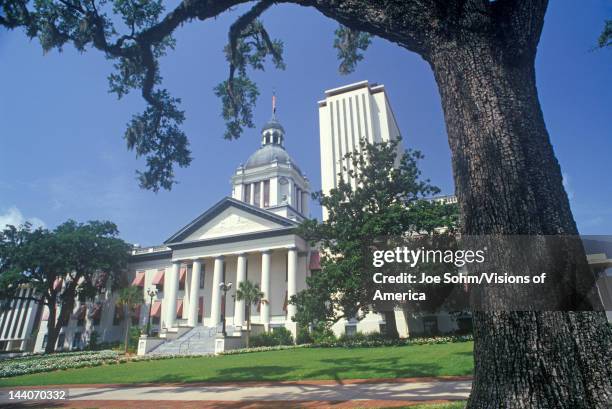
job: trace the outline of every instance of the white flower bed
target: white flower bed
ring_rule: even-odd
[[[0,378],[3,378],[58,370],[118,364],[129,362],[139,362],[166,359],[193,357],[201,357],[201,355],[156,355],[127,357],[116,351],[105,350],[101,351],[86,351],[59,353],[46,355],[47,354],[33,354],[0,361]]]
[[[0,362],[0,378],[64,369],[96,366],[119,360],[119,353],[115,351],[105,350],[103,351],[88,351],[69,353],[62,353],[46,355],[37,354],[20,357],[3,361]]]

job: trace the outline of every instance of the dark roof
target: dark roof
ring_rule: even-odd
[[[293,162],[289,154],[284,148],[277,144],[268,144],[261,147],[251,155],[245,164],[243,168],[248,169],[270,164],[277,160],[280,163],[286,163],[289,161]]]
[[[291,220],[273,213],[230,197],[225,197],[173,235],[164,242],[164,244],[179,242],[183,240],[193,232],[229,207],[235,207],[257,216],[277,223],[286,227],[294,227],[298,224]]]
[[[285,131],[283,127],[278,120],[274,117],[264,125],[262,129],[262,132],[266,130],[267,129],[276,129],[280,130],[284,133]]]

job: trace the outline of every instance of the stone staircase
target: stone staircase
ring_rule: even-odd
[[[186,332],[176,339],[168,340],[149,352],[149,354],[154,355],[188,354],[195,355],[193,354],[203,355],[214,354],[215,348],[215,340],[218,332],[218,328],[211,327],[197,326]],[[228,327],[228,334],[232,330]]]

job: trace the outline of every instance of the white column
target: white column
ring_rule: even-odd
[[[192,268],[189,297],[189,304],[188,325],[192,327],[196,327],[198,320],[198,309],[199,305],[198,300],[198,293],[200,280],[201,270],[201,260],[194,260]]]
[[[302,213],[305,217],[309,217],[309,202],[308,204],[309,197],[308,192],[302,192]]]
[[[165,324],[168,329],[175,327],[176,321],[176,312],[177,298],[180,262],[172,262],[172,267],[165,278],[164,289],[164,298],[166,302],[166,317]]]
[[[219,256],[215,258],[214,264],[213,281],[212,287],[211,308],[211,326],[215,327],[220,324],[221,320],[220,315],[221,292],[220,285],[222,281],[223,266],[224,260],[223,256]]]
[[[240,284],[246,280],[247,255],[246,253],[242,253],[238,255],[237,262],[237,276],[235,286],[236,291],[240,288]],[[243,326],[244,322],[244,315],[245,307],[244,300],[240,300],[236,299],[234,315],[234,326]]]
[[[297,273],[298,251],[296,247],[292,247],[288,249],[288,252],[287,297],[288,302],[287,306],[287,316],[286,327],[292,332],[294,339],[297,335],[297,324],[292,319],[296,313],[296,305],[288,303],[292,296],[297,294]]]
[[[264,325],[267,331],[270,321],[270,306],[271,298],[270,300],[271,293],[270,289],[271,283],[271,250],[266,250],[262,252],[262,260],[261,285],[261,290],[264,295],[263,299],[268,302],[262,302],[260,310],[260,323]]]

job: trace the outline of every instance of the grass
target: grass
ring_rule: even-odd
[[[402,409],[464,409],[466,405],[466,401],[457,401],[457,402],[442,404],[427,404],[408,406]]]
[[[470,375],[473,371],[472,342],[394,347],[362,348],[310,348],[251,353],[213,357],[181,358],[100,366],[96,367],[64,370],[0,379],[0,387],[12,386],[109,383],[172,382],[193,382],[307,380],[315,379],[340,381],[344,379],[412,377],[455,375]]]

